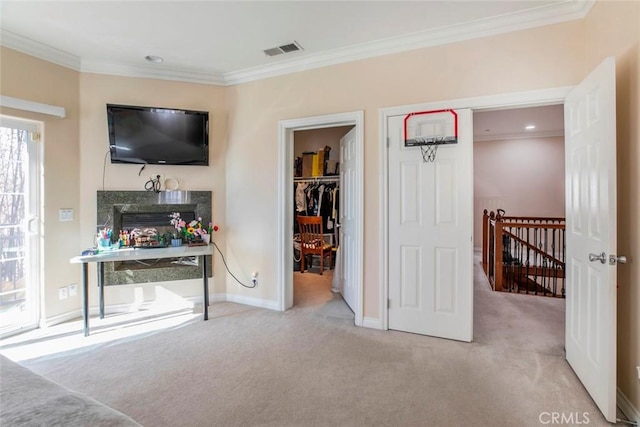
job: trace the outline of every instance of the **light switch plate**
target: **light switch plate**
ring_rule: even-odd
[[[60,209],[59,212],[59,221],[73,221],[73,209]]]

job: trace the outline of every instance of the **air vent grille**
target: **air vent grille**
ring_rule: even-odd
[[[264,53],[268,56],[275,56],[284,53],[280,48],[272,48],[270,49],[264,50]]]
[[[295,43],[291,43],[291,44],[284,45],[279,47],[280,49],[286,53],[292,52],[300,50],[300,49]]]
[[[276,56],[281,54],[294,52],[299,51],[304,49],[295,41],[294,42],[276,47],[264,50],[265,55],[270,56]]]

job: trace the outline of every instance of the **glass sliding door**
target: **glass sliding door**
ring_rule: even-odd
[[[0,336],[5,336],[38,326],[40,311],[40,205],[40,160],[39,149],[40,129],[37,123],[8,118],[0,116]]]

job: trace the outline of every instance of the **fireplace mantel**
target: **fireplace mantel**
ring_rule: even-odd
[[[158,193],[146,191],[97,191],[97,207],[96,232],[106,227],[113,229],[116,233],[122,229],[122,215],[131,213],[150,214],[167,213],[166,225],[169,225],[169,213],[174,212],[191,212],[207,221],[211,221],[212,191],[165,191]],[[111,263],[105,264],[105,274],[104,285],[111,285],[156,282],[201,278],[200,268],[196,265],[176,264],[169,260],[150,265],[131,263]],[[212,266],[210,258],[206,265]],[[209,277],[211,272],[209,268]]]

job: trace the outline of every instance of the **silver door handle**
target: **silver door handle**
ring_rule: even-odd
[[[602,253],[598,255],[596,254],[589,254],[589,256],[588,257],[591,262],[599,261],[603,264],[604,264],[608,261],[607,260],[605,252],[602,252]]]
[[[612,265],[616,265],[616,263],[622,264],[626,264],[627,263],[627,259],[626,256],[622,256],[610,255],[609,260],[609,264]]]

